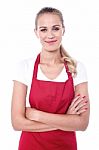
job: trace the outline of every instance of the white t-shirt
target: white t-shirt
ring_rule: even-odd
[[[30,59],[26,59],[18,63],[17,62],[16,68],[15,66],[13,72],[14,70],[14,73],[12,79],[20,82],[28,86],[28,89],[30,89],[32,80],[34,65],[36,58],[28,58]],[[76,77],[73,78],[74,83],[74,87],[75,86],[81,83],[86,82],[87,82],[87,75],[85,66],[80,62],[78,60],[77,65],[77,73]],[[43,73],[41,70],[39,64],[38,66],[37,79],[42,80],[48,81],[59,82],[65,82],[68,78],[65,68],[65,65],[62,71],[57,77],[56,79],[52,80],[48,79]]]

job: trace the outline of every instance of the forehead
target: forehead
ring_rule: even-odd
[[[55,14],[47,13],[45,14],[43,14],[38,17],[37,25],[40,26],[52,26],[58,24],[56,25],[61,25],[62,24],[60,19],[59,15]]]

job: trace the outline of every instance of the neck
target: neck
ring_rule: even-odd
[[[52,52],[51,52],[43,50],[41,51],[40,58],[40,63],[51,65],[56,64],[61,62],[61,58],[60,49]]]

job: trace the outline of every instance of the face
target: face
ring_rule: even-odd
[[[44,14],[40,16],[39,17],[37,23],[37,30],[35,31],[37,36],[40,40],[41,43],[44,50],[50,51],[54,51],[58,49],[59,49],[61,43],[64,30],[64,27],[63,29],[61,21],[58,15],[50,14]]]

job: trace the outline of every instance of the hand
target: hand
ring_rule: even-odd
[[[36,120],[34,121],[38,120],[36,119],[38,115],[38,110],[34,109],[36,108],[26,107],[26,118],[28,118],[30,120]]]
[[[67,113],[65,114],[78,114],[79,115],[86,111],[88,108],[88,101],[87,101],[85,96],[82,97],[78,95],[78,96],[75,97],[72,102],[68,109]]]

